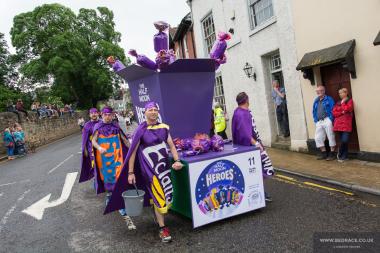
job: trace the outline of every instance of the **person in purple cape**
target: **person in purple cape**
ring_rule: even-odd
[[[95,162],[94,165],[95,182],[96,192],[98,193],[106,192],[106,205],[107,205],[111,197],[116,182],[120,175],[122,167],[124,163],[124,159],[128,151],[128,147],[129,143],[126,136],[121,129],[118,123],[112,121],[113,115],[113,110],[109,107],[104,107],[102,110],[102,121],[99,121],[94,127],[93,131],[92,144],[94,151]],[[130,217],[126,213],[125,209],[119,209],[119,212],[127,224],[129,230],[136,229]]]
[[[94,126],[99,122],[98,115],[98,111],[96,108],[92,108],[89,110],[89,114],[90,120],[86,122],[82,130],[82,155],[81,168],[81,172],[79,180],[79,183],[87,181],[94,177],[94,153],[92,147],[92,138]]]
[[[112,56],[109,56],[107,59],[107,61],[112,67],[115,72],[116,72],[125,68],[125,66],[121,61],[117,60],[114,60],[116,59]]]
[[[148,102],[145,107],[145,113],[146,121],[140,124],[134,133],[131,145],[119,179],[116,184],[114,193],[105,211],[107,213],[123,207],[124,203],[121,194],[132,184],[143,185],[143,189],[147,192],[146,196],[150,198],[151,205],[153,204],[156,220],[159,226],[159,236],[163,242],[171,242],[170,230],[165,226],[164,217],[171,205],[172,201],[173,186],[170,177],[170,161],[167,147],[169,147],[173,158],[175,162],[171,167],[176,170],[182,169],[183,165],[180,160],[174,144],[169,132],[169,126],[158,122],[158,105],[153,102]]]
[[[274,175],[274,170],[270,159],[263,145],[261,140],[254,120],[249,109],[249,100],[248,95],[244,92],[242,92],[237,95],[236,100],[238,107],[235,109],[232,120],[232,127],[233,143],[236,144],[246,146],[255,146],[260,148],[260,152],[261,156],[263,173],[264,178]],[[266,201],[271,202],[272,200],[268,193],[265,192],[265,197]]]

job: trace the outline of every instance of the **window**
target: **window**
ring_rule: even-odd
[[[210,14],[202,20],[203,37],[204,37],[207,53],[208,55],[211,50],[212,46],[216,39],[214,23],[213,19],[212,14]]]
[[[223,85],[222,77],[221,75],[217,75],[215,79],[214,94],[214,101],[219,103],[221,106],[224,112],[226,112],[226,108],[225,101]]]
[[[273,55],[272,55],[270,60],[271,62],[271,70],[272,72],[276,72],[280,70],[281,70],[281,63],[280,54],[278,53]]]
[[[256,28],[254,27],[258,26],[263,23],[274,15],[273,13],[273,9],[272,0],[248,0],[249,2],[249,8],[251,24],[251,29]]]
[[[187,42],[187,36],[185,35],[183,39],[184,50],[185,56],[184,54],[184,58],[188,59],[189,57],[189,52]]]

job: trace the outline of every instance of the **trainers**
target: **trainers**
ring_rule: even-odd
[[[327,153],[326,152],[322,152],[319,156],[318,154],[317,160],[323,160],[327,159]]]
[[[272,202],[273,201],[270,195],[266,192],[264,192],[265,196],[265,201],[268,202]]]
[[[160,227],[159,233],[159,237],[160,237],[162,242],[167,243],[172,241],[172,238],[170,234],[169,228],[165,227],[161,228]]]
[[[130,230],[136,230],[136,227],[133,222],[131,218],[129,217],[131,216],[125,215],[124,214],[123,218],[127,225],[129,231]]]
[[[326,161],[331,161],[335,159],[336,159],[336,157],[334,153],[331,153],[327,156]]]

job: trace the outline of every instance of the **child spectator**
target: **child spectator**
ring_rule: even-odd
[[[8,160],[13,160],[14,158],[14,151],[15,143],[13,137],[11,133],[10,128],[5,128],[4,133],[3,139],[5,147],[7,148],[7,152]]]

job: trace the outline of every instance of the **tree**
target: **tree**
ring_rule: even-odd
[[[0,32],[0,111],[6,111],[7,107],[11,104],[15,103],[16,100],[20,98],[24,101],[26,106],[28,106],[30,102],[30,95],[22,92],[17,88],[13,86],[14,82],[17,77],[15,69],[15,66],[12,61],[12,57],[8,50],[8,46],[4,38],[4,34]]]
[[[0,85],[9,85],[10,81],[15,78],[15,67],[12,61],[12,58],[8,50],[8,46],[7,43],[4,38],[4,34],[0,32]]]
[[[115,31],[114,17],[112,11],[104,7],[99,7],[95,10],[89,9],[80,9],[77,15],[70,9],[59,4],[46,4],[35,8],[32,12],[23,13],[14,17],[14,22],[11,32],[12,43],[16,49],[17,60],[21,65],[20,72],[26,77],[35,82],[43,83],[52,82],[52,95],[62,98],[65,103],[78,102],[79,107],[86,108],[96,105],[97,101],[105,99],[112,95],[114,90],[118,88],[121,81],[111,70],[105,60],[109,55],[113,55],[125,63],[129,64],[129,59],[126,59],[124,51],[119,45],[121,34]]]

